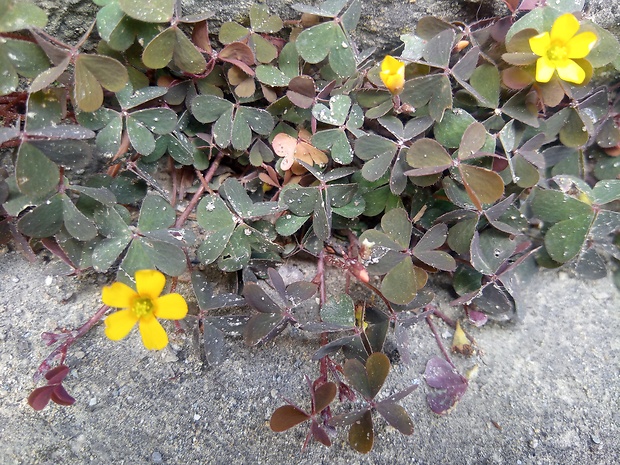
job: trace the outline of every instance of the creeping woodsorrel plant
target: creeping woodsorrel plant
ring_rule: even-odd
[[[434,17],[421,18],[411,34],[403,35],[401,53],[358,49],[351,36],[360,17],[360,0],[328,0],[318,5],[293,5],[303,15],[302,21],[284,21],[257,3],[251,7],[247,23],[224,22],[216,36],[209,31],[210,12],[185,17],[177,0],[96,0],[97,17],[77,44],[67,44],[45,33],[46,14],[34,5],[18,0],[0,0],[0,145],[13,151],[13,164],[2,168],[0,182],[0,240],[11,243],[31,259],[42,246],[59,258],[67,275],[94,272],[115,274],[115,283],[103,289],[103,305],[80,329],[42,334],[46,344],[56,346],[35,374],[35,382],[47,380],[28,397],[32,408],[75,402],[62,384],[70,368],[64,364],[69,347],[103,318],[110,339],[123,339],[137,323],[146,349],[163,349],[169,339],[158,319],[180,319],[202,336],[205,358],[210,365],[224,362],[223,341],[227,334],[240,333],[249,347],[273,341],[292,326],[318,338],[318,375],[308,378],[309,394],[303,408],[291,401],[274,411],[270,426],[279,433],[304,422],[309,428],[305,444],[313,438],[328,447],[336,430],[347,427],[351,446],[364,454],[374,446],[374,417],[409,435],[415,426],[400,401],[415,390],[417,382],[388,398],[380,393],[393,363],[412,363],[412,327],[422,321],[436,340],[440,354],[427,362],[425,372],[430,410],[446,414],[466,393],[470,378],[458,372],[436,325],[453,327],[455,357],[471,357],[478,348],[466,328],[492,320],[513,321],[521,303],[515,292],[515,270],[528,258],[547,268],[566,267],[584,279],[604,278],[610,269],[619,283],[620,101],[609,78],[618,64],[619,41],[579,12],[580,1],[539,2],[504,0],[511,14],[456,25]],[[277,269],[284,257],[314,257],[317,272],[311,281],[287,282]],[[428,278],[444,274],[454,291],[455,318],[438,311]],[[234,274],[236,286],[228,293],[215,293],[204,272],[207,267]],[[326,267],[340,269],[347,277],[344,289],[327,289]],[[178,279],[191,280],[194,296],[174,293]],[[390,361],[384,352],[388,338],[399,354]],[[83,45],[98,39],[97,53],[86,53]],[[172,293],[161,295],[168,275]],[[212,310],[243,308],[238,314]],[[357,399],[353,410],[339,405]]]

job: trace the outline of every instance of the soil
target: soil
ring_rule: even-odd
[[[278,435],[267,426],[270,414],[288,398],[304,407],[309,407],[304,375],[315,377],[319,370],[311,358],[318,342],[290,329],[266,347],[248,348],[238,339],[227,340],[227,359],[217,367],[205,366],[192,336],[166,325],[172,343],[162,352],[149,352],[143,347],[136,329],[120,343],[107,340],[99,323],[70,350],[67,362],[72,370],[64,384],[77,401],[71,408],[52,405],[37,413],[25,401],[34,387],[32,374],[51,349],[41,341],[40,332],[79,326],[100,307],[100,288],[110,280],[105,276],[64,277],[52,276],[57,264],[41,257],[32,265],[17,253],[4,251],[0,257],[0,363],[3,373],[0,383],[0,464],[189,464],[193,463],[286,464],[612,464],[620,454],[620,389],[619,294],[609,278],[587,282],[572,279],[566,272],[541,272],[521,289],[525,304],[518,323],[503,326],[491,323],[481,328],[464,325],[477,342],[478,352],[474,357],[453,356],[462,373],[478,364],[479,370],[462,400],[450,414],[441,417],[431,413],[424,400],[427,389],[422,376],[427,360],[440,352],[426,324],[410,329],[411,351],[414,356],[411,366],[395,363],[380,397],[389,395],[418,380],[420,387],[401,402],[416,424],[413,436],[404,436],[375,416],[375,447],[366,457],[355,452],[346,443],[346,431],[340,431],[329,449],[313,442],[304,452],[301,448],[307,429],[301,425]],[[289,263],[281,270],[286,279],[297,280],[313,271],[303,264]],[[449,313],[448,296],[438,289],[440,309]],[[452,338],[448,327],[437,323],[447,346]],[[340,272],[332,269],[328,282],[339,279]],[[335,413],[343,412],[343,405],[334,405]],[[179,292],[190,292],[182,284]]]

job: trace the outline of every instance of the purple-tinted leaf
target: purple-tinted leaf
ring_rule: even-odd
[[[347,359],[343,368],[343,372],[349,384],[365,398],[370,399],[374,398],[366,369],[360,361],[356,359]]]
[[[484,211],[485,215],[489,221],[497,221],[508,209],[512,204],[514,200],[515,194],[511,194],[511,195],[489,208]]]
[[[281,314],[282,310],[265,292],[257,283],[248,283],[244,286],[243,293],[248,305],[249,305],[258,311],[263,313],[274,314]]]
[[[381,401],[381,403],[386,402],[394,403],[399,401],[401,400],[412,392],[417,389],[419,385],[418,384],[417,380],[416,379],[415,383],[404,389]]]
[[[476,68],[480,54],[479,46],[478,48],[477,46],[472,48],[452,67],[451,71],[453,75],[459,82],[464,81],[468,81]]]
[[[328,423],[331,426],[337,427],[340,426],[347,426],[352,424],[355,422],[360,420],[368,410],[362,410],[358,411],[355,411],[344,414],[337,415],[331,418]]]
[[[207,363],[211,366],[220,364],[223,360],[224,356],[224,333],[220,330],[207,322],[203,322],[203,329],[204,351]]]
[[[229,315],[231,316],[209,317],[204,319],[206,324],[210,324],[221,331],[231,336],[240,336],[250,318],[249,316],[241,315]]]
[[[312,358],[314,360],[319,360],[326,355],[330,355],[336,352],[341,348],[345,346],[353,344],[357,340],[359,340],[359,336],[355,335],[353,336],[349,336],[337,339],[323,346],[316,352]]]
[[[399,322],[397,322],[394,330],[396,345],[402,361],[406,365],[411,365],[412,361],[412,355],[409,346],[410,341],[407,329],[409,329]]]
[[[440,270],[449,271],[454,271],[456,268],[456,262],[454,258],[446,252],[440,251],[427,251],[419,252],[414,250],[414,254],[418,259],[427,264],[431,266]]]
[[[470,248],[471,264],[476,270],[486,275],[493,275],[505,261],[514,253],[516,246],[516,242],[504,234],[487,228],[481,235],[475,230]]]
[[[331,441],[326,431],[314,420],[312,420],[310,430],[315,440],[328,447],[332,446],[331,445]]]
[[[319,413],[323,410],[332,402],[335,397],[337,393],[337,388],[336,384],[332,382],[328,382],[318,387],[314,392],[314,400],[315,404],[314,407],[315,413]]]
[[[268,268],[268,274],[272,285],[282,299],[282,300],[286,300],[286,287],[284,282],[280,274],[274,268]]]
[[[334,323],[324,322],[312,322],[310,323],[303,324],[299,327],[303,330],[313,333],[329,332],[327,333],[344,331],[353,329],[353,326],[346,326]]]
[[[316,293],[317,289],[317,285],[309,282],[300,281],[290,284],[286,289],[286,294],[288,298],[293,304],[295,306],[312,297]]]
[[[413,250],[416,251],[429,251],[437,248],[444,244],[447,237],[448,230],[447,225],[443,223],[439,223],[428,230],[416,245]]]
[[[447,389],[462,385],[467,380],[457,373],[447,361],[437,356],[433,356],[427,363],[424,376],[427,383],[430,387],[441,389]]]
[[[43,409],[49,402],[51,398],[55,386],[44,386],[34,390],[28,397],[28,403],[33,409],[38,411]]]
[[[473,310],[469,310],[468,315],[468,316],[470,323],[471,323],[477,327],[480,327],[484,325],[488,321],[488,317],[485,313]]]
[[[428,385],[433,388],[427,395],[427,401],[431,409],[434,413],[441,414],[445,413],[453,407],[459,401],[466,391],[468,386],[467,379],[455,372],[451,366],[443,359],[439,357],[433,357],[427,364],[425,372],[425,378]]]
[[[370,411],[366,411],[359,421],[355,422],[350,428],[348,437],[350,446],[355,450],[361,453],[368,453],[372,448],[374,440],[374,434],[372,420],[372,416]]]
[[[389,424],[405,435],[412,435],[414,430],[413,423],[406,411],[403,407],[393,402],[384,401],[376,404],[376,409],[387,422]]]
[[[278,313],[268,314],[263,313],[253,316],[248,322],[244,329],[244,340],[247,345],[252,346],[266,342],[274,337],[284,330],[287,320]]]
[[[275,410],[270,419],[270,427],[275,432],[283,432],[297,425],[310,418],[310,415],[298,408],[291,405],[284,405]]]
[[[63,386],[60,384],[55,386],[51,394],[51,400],[59,405],[65,406],[69,406],[73,404],[76,400],[71,396],[70,396]]]
[[[49,371],[45,374],[45,378],[48,380],[48,384],[57,384],[61,382],[66,377],[70,370],[68,366],[64,365],[61,365]]]
[[[390,369],[390,363],[388,358],[383,352],[376,352],[369,356],[366,362],[366,370],[368,374],[368,379],[370,390],[371,398],[375,397],[381,389],[386,379]]]

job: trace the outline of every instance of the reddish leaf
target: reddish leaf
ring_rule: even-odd
[[[443,414],[453,408],[466,392],[468,385],[468,380],[455,371],[448,362],[439,357],[434,357],[428,361],[425,371],[425,379],[428,385],[432,388],[437,388],[430,391],[427,395],[427,401],[432,411],[438,414]]]
[[[51,398],[55,386],[44,386],[34,390],[28,397],[28,402],[31,407],[35,410],[39,411],[43,409],[49,402]]]
[[[51,400],[60,405],[64,406],[68,406],[72,405],[75,401],[73,397],[69,395],[65,388],[61,384],[57,384],[54,388],[51,394]]]
[[[263,313],[276,314],[281,314],[282,310],[265,292],[258,284],[250,282],[245,285],[243,291],[243,295],[245,298],[248,305],[249,305],[258,311]]]
[[[403,407],[393,402],[382,401],[376,405],[376,409],[387,422],[389,424],[405,435],[412,435],[414,430],[413,423],[406,411]]]
[[[323,410],[332,402],[336,395],[337,391],[337,386],[333,382],[329,382],[322,385],[315,390],[314,395],[315,405],[314,407],[315,413],[319,413]]]
[[[332,446],[331,445],[331,441],[326,431],[313,419],[310,430],[314,438],[319,442],[328,447]]]
[[[286,300],[286,287],[284,282],[280,274],[273,268],[268,268],[268,274],[272,285],[282,299],[282,300]]]
[[[355,422],[350,428],[348,438],[352,448],[361,453],[368,453],[372,448],[374,440],[374,435],[371,412],[370,411],[366,411],[359,421]]]
[[[254,76],[255,72],[251,67],[255,64],[254,55],[250,47],[245,44],[238,42],[233,42],[233,43],[226,45],[221,51],[217,57],[223,61],[228,62],[241,68],[244,72],[250,76]]]
[[[291,80],[288,87],[287,96],[293,104],[301,108],[310,108],[314,103],[316,95],[316,87],[313,79],[308,76],[298,76]]]
[[[270,427],[275,432],[283,432],[297,425],[310,418],[310,415],[298,408],[291,405],[284,405],[275,410],[270,419]]]
[[[65,365],[61,365],[49,371],[45,374],[45,378],[48,380],[48,384],[52,385],[61,383],[70,371],[69,367]]]

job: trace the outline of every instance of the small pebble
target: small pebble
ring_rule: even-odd
[[[97,399],[96,397],[92,397],[89,402],[89,406],[91,406],[91,407],[96,405],[97,403]]]
[[[47,276],[45,280],[45,284],[46,286],[50,286],[51,285],[53,281],[53,277],[51,276]]]
[[[152,454],[152,461],[155,463],[162,463],[163,459],[162,455],[158,452],[157,451]]]
[[[197,421],[200,420],[201,416],[198,414],[194,414],[193,419],[195,420],[193,421]]]
[[[276,398],[278,394],[278,391],[276,389],[272,389],[270,393],[272,398]]]
[[[601,443],[601,439],[600,436],[596,435],[592,435],[591,438],[592,442],[597,445]]]
[[[11,281],[14,283],[19,283],[20,281],[21,280],[17,277],[15,276],[11,278]]]

